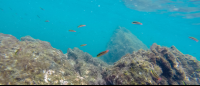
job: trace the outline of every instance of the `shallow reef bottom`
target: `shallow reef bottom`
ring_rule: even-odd
[[[194,57],[190,55],[185,55],[180,52],[175,46],[169,48],[158,45],[154,43],[149,50],[145,50],[141,49],[137,51],[133,51],[131,54],[129,53],[121,57],[121,59],[116,62],[112,65],[109,65],[98,58],[94,58],[89,54],[78,49],[79,48],[70,49],[70,47],[65,55],[59,50],[52,47],[49,42],[47,42],[36,39],[31,38],[30,36],[22,37],[20,41],[11,35],[0,33],[0,84],[3,85],[199,85],[200,81],[200,62]]]

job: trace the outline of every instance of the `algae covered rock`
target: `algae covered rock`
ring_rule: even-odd
[[[197,78],[199,78],[199,76],[194,76],[199,73],[196,70],[200,69],[199,62],[195,57],[191,56],[186,54],[186,55],[183,54],[174,47],[176,46],[173,46],[169,48],[165,47],[161,47],[158,45],[154,43],[152,47],[151,48],[151,52],[152,50],[154,54],[151,55],[154,55],[149,58],[156,58],[156,63],[153,64],[159,65],[163,72],[161,75],[162,77],[166,77],[163,79],[169,82],[168,83],[169,85],[182,84],[187,84],[198,85]]]
[[[82,51],[77,48],[72,49],[68,49],[68,53],[64,54],[63,55],[62,51],[56,49],[51,46],[49,42],[42,41],[37,39],[37,40],[29,36],[23,37],[20,39],[23,41],[20,41],[13,36],[0,33],[0,42],[1,40],[0,47],[0,66],[1,64],[0,73],[0,84],[17,85],[72,85],[79,85],[96,84],[100,84],[105,85],[105,81],[102,79],[101,72],[108,65],[99,59],[95,58],[94,58],[90,55],[89,54]]]
[[[40,85],[67,84],[80,84],[85,82],[86,83],[83,79],[82,82],[78,81],[75,81],[75,79],[80,80],[80,78],[73,67],[67,59],[63,53],[56,49],[51,47],[50,43],[43,41],[37,40],[39,41],[20,41],[14,37],[13,36],[0,33],[0,41],[1,39],[0,48],[0,66],[1,64],[0,73],[0,84],[11,85],[11,84],[18,85],[26,85],[24,84],[31,85]]]
[[[132,53],[134,51],[138,51],[136,50],[142,49],[146,50],[148,49],[146,45],[141,41],[133,34],[127,29],[123,27],[117,27],[119,28],[115,30],[107,45],[107,50],[109,50],[109,53],[101,57],[102,60],[110,64],[112,64],[117,61],[124,55],[128,53]]]
[[[26,37],[21,37],[20,40],[23,41],[30,41],[34,42],[38,40],[36,39],[35,39],[30,36],[24,36]]]
[[[49,42],[39,40],[35,41],[28,40],[20,41],[13,36],[5,34],[0,33],[0,84],[7,85],[200,85],[200,62],[194,57],[190,55],[185,55],[180,52],[175,46],[169,47],[162,47],[155,43],[151,46],[150,50],[139,49],[138,51],[132,51],[129,55],[129,53],[125,54],[117,61],[113,65],[109,65],[102,61],[98,58],[94,58],[89,54],[77,48],[71,49],[69,48],[66,54],[63,54],[62,51],[56,49],[51,46]],[[30,37],[32,40],[36,40]]]
[[[68,60],[69,59],[78,60],[76,59],[84,61],[88,63],[92,64],[96,66],[100,66],[98,65],[103,66],[108,66],[108,64],[107,64],[103,61],[97,58],[94,58],[89,54],[85,52],[84,52],[81,50],[75,47],[74,49],[70,49],[70,47],[67,51]]]
[[[160,46],[155,43],[151,46],[151,50],[145,50],[141,49],[136,52],[135,51],[131,54],[127,54],[123,56],[120,60],[114,63],[114,65],[113,65],[102,72],[103,78],[106,82],[107,84],[114,85],[196,85],[200,84],[199,81],[199,72],[200,70],[199,61],[196,60],[196,58],[189,55],[184,55],[173,46],[169,48]]]
[[[151,85],[156,83],[156,82],[152,80],[152,77],[150,72],[152,69],[152,64],[147,60],[149,60],[148,57],[143,57],[143,52],[145,55],[145,51],[143,49],[142,52],[135,52],[132,54],[127,54],[124,56],[118,61],[114,63],[114,65],[107,70],[104,71],[104,79],[105,79],[107,84],[112,85]],[[143,59],[144,58],[146,59]]]
[[[78,73],[79,73],[81,77],[82,77],[86,80],[87,80],[89,84],[94,85],[105,85],[105,81],[103,80],[101,75],[101,71],[108,66],[105,62],[101,61],[100,59],[94,58],[89,54],[80,50],[79,49],[75,47],[74,49],[70,49],[70,47],[67,51],[67,56],[69,60],[73,61],[74,67],[77,72]]]

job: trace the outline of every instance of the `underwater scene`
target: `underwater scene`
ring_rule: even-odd
[[[200,37],[200,0],[0,0],[0,85],[199,85],[200,83],[200,45],[199,41]]]

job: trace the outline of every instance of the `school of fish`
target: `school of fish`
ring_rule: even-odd
[[[104,55],[110,51],[108,50],[101,52],[98,54],[97,53],[97,57],[99,57],[103,55]],[[158,79],[159,82],[161,79],[161,78],[157,76],[157,74],[152,71],[154,70],[151,70],[152,75]],[[140,25],[144,25],[142,23],[137,21],[133,21],[132,24]],[[197,38],[193,37],[190,36],[189,38],[197,42],[199,41]],[[16,56],[21,50],[21,49],[22,48],[18,49],[17,50],[15,53]],[[83,24],[80,25],[78,25],[77,28],[83,27],[87,26]],[[82,47],[88,45],[86,44],[81,44],[83,45],[79,45]],[[77,32],[74,30],[69,30],[69,32]],[[51,22],[49,20],[45,20],[45,22]],[[41,7],[40,8],[41,10],[45,10]],[[38,18],[41,18],[39,17],[41,16],[37,15]],[[0,10],[2,10],[3,12],[3,10],[1,7]],[[11,7],[10,9],[12,10]]]

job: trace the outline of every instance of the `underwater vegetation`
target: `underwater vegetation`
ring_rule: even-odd
[[[151,46],[150,50],[140,49],[131,53],[125,54],[117,61],[113,65],[109,65],[98,58],[94,58],[89,54],[75,47],[74,49],[68,49],[66,54],[63,54],[62,51],[56,49],[51,47],[50,43],[33,38],[29,36],[23,37],[22,36],[21,41],[10,35],[0,33],[0,84],[3,85],[198,85],[200,82],[200,62],[194,57],[190,55],[185,55],[180,52],[175,46],[169,48],[160,46],[155,43]]]

